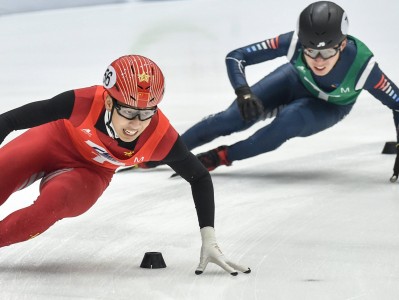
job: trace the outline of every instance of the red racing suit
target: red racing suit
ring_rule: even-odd
[[[0,148],[0,205],[4,203],[12,193],[25,187],[37,180],[42,179],[40,186],[40,194],[32,205],[14,212],[0,222],[0,247],[24,241],[41,234],[56,222],[64,218],[77,216],[88,210],[97,200],[108,186],[116,169],[120,166],[129,166],[141,162],[161,160],[169,153],[177,138],[178,134],[160,110],[154,115],[149,125],[138,138],[134,151],[120,147],[116,140],[96,129],[95,124],[104,111],[104,89],[101,85],[75,90],[75,101],[72,113],[69,119],[62,119],[35,127],[28,130],[7,144]]]

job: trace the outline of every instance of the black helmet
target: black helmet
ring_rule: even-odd
[[[297,30],[300,43],[306,48],[321,49],[331,48],[342,42],[346,37],[349,25],[347,16],[345,12],[341,7],[334,3],[329,1],[319,1],[311,4],[303,10],[299,17]]]

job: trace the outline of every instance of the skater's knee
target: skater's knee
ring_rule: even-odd
[[[280,114],[270,125],[270,131],[271,131],[270,135],[276,139],[281,139],[281,144],[291,138],[299,136],[305,131],[307,126],[308,126],[307,121],[307,117],[300,111],[288,111]]]

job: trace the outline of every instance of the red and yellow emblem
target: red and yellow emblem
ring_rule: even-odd
[[[138,78],[139,82],[141,82],[146,81],[144,82],[149,82],[150,77],[151,76],[143,71],[143,73],[142,74],[138,74]]]

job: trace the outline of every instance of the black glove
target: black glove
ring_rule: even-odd
[[[258,97],[252,93],[248,86],[243,86],[236,89],[235,92],[237,96],[237,101],[240,112],[243,120],[248,121],[254,121],[258,119],[263,114],[264,110],[262,103]]]
[[[393,183],[397,181],[399,174],[399,143],[397,144],[396,145],[397,153],[393,169],[393,174],[391,178],[390,179],[391,182]]]

